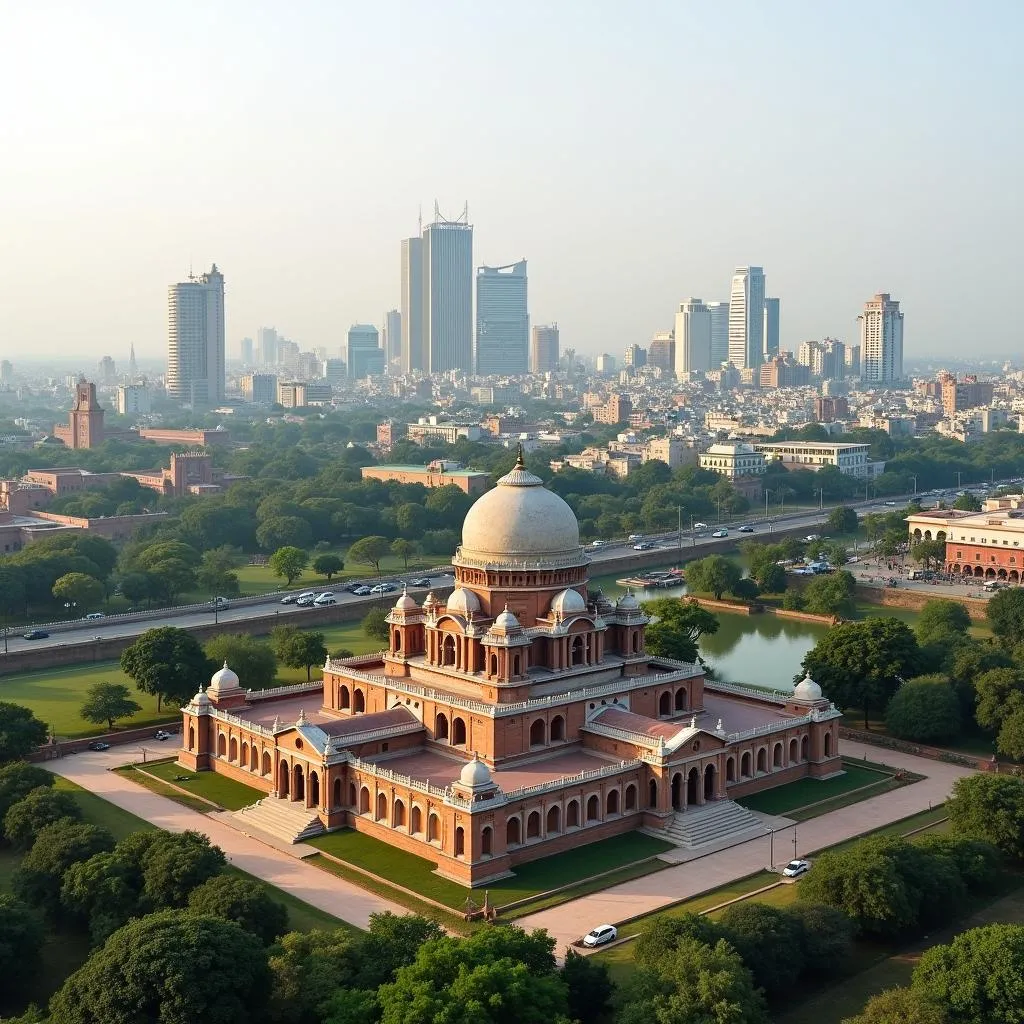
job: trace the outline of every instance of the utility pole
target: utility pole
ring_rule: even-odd
[[[677,506],[677,551],[679,555],[681,555],[682,541],[682,516],[683,506]]]
[[[912,475],[911,478],[913,482],[913,494],[916,498],[917,492],[918,483],[917,481],[918,479],[916,475]]]

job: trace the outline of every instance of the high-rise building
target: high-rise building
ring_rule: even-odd
[[[774,389],[805,386],[809,383],[810,373],[810,368],[794,360],[791,352],[783,352],[766,360],[759,369],[759,382],[761,387],[767,389]]]
[[[675,317],[674,339],[675,345],[675,374],[679,375],[694,372],[705,372],[711,369],[712,335],[712,316],[707,306],[700,298],[688,298],[680,305]]]
[[[427,359],[426,370],[431,374],[454,370],[471,372],[473,368],[473,294],[472,227],[468,221],[468,206],[456,220],[443,219],[435,203],[435,222],[424,227],[422,250],[423,323],[422,329]]]
[[[845,359],[847,376],[859,376],[861,363],[861,347],[859,343],[855,345],[850,345],[846,347]]]
[[[256,360],[259,365],[268,366],[276,366],[279,361],[279,341],[276,329],[272,327],[260,327],[257,334]]]
[[[0,361],[0,385],[9,386],[13,380],[13,364],[7,359]]]
[[[976,375],[969,375],[959,382],[954,374],[947,372],[940,376],[941,396],[944,416],[953,418],[957,412],[990,405],[993,399],[994,385],[992,381],[979,381]]]
[[[264,373],[250,373],[243,376],[241,380],[241,387],[242,393],[246,400],[256,405],[271,406],[277,401],[277,387],[278,379],[276,375]]]
[[[497,267],[483,266],[477,269],[476,284],[476,372],[480,375],[518,375],[527,373],[529,358],[529,328],[527,294],[528,284],[526,259],[513,264]]]
[[[811,376],[824,380],[842,381],[846,375],[846,347],[844,343],[835,339],[827,338],[821,341],[810,341],[801,343],[798,349],[797,361],[802,365],[808,367]]]
[[[401,339],[400,352],[402,372],[427,369],[427,361],[424,349],[423,320],[423,245],[421,237],[402,239],[401,248],[401,275],[400,320]]]
[[[340,358],[327,358],[321,362],[320,376],[329,383],[332,387],[339,386],[347,379],[347,369],[345,361]]]
[[[647,361],[647,349],[635,343],[626,348],[624,355],[624,366],[629,367],[638,368],[646,365]]]
[[[665,373],[673,373],[675,369],[675,344],[673,332],[657,332],[648,348],[647,365],[661,370]]]
[[[148,388],[144,385],[131,383],[119,386],[117,390],[117,413],[122,416],[131,415],[148,414],[151,410],[151,397]]]
[[[346,359],[349,378],[356,380],[384,373],[384,353],[379,344],[379,332],[373,324],[355,324],[349,330],[347,340],[347,355]]]
[[[611,373],[615,371],[616,365],[615,357],[606,353],[604,353],[597,356],[595,362],[595,368],[598,373]]]
[[[560,340],[558,323],[550,325],[537,325],[532,328],[530,370],[536,373],[557,372],[559,368],[560,354]]]
[[[759,367],[763,361],[764,331],[765,281],[763,268],[753,266],[737,267],[732,280],[729,309],[729,337],[728,358],[738,369]]]
[[[861,377],[864,382],[889,383],[903,379],[903,327],[904,315],[900,310],[898,301],[892,300],[889,293],[878,293],[865,303],[864,311],[858,318],[861,349]]]
[[[253,338],[245,337],[239,341],[239,355],[243,366],[251,366],[253,362],[254,348]]]
[[[109,384],[116,381],[116,365],[114,360],[109,356],[103,356],[99,363],[99,376],[102,383]]]
[[[188,281],[171,285],[169,289],[168,358],[166,389],[170,397],[190,405],[215,405],[223,401],[225,386],[225,331],[224,278],[215,263],[209,272],[198,277],[190,276]]]
[[[716,369],[729,360],[729,302],[707,302],[707,307],[711,316],[711,366]]]
[[[764,299],[763,328],[763,355],[765,359],[779,354],[780,335],[779,330],[780,302],[779,298],[769,297]]]
[[[128,372],[128,383],[135,383],[138,378],[138,369],[133,342],[130,346],[130,350]]]
[[[402,319],[400,311],[395,308],[385,313],[382,346],[385,352],[385,356],[388,372],[390,372],[401,365],[402,341]]]

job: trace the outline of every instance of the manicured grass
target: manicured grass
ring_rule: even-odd
[[[170,760],[139,766],[146,772],[207,799],[228,810],[235,810],[251,805],[266,796],[266,792],[212,771],[192,772],[182,768],[176,761]],[[145,783],[146,778],[135,771],[133,781]],[[186,777],[188,781],[179,781],[178,776]]]
[[[873,788],[857,795],[860,800],[877,794],[874,787],[883,785],[892,780],[892,774],[860,766],[851,762],[843,762],[844,774],[830,779],[800,779],[773,789],[738,798],[736,802],[751,810],[772,815],[787,815],[799,808],[868,787]],[[816,809],[816,813],[825,813]],[[834,809],[828,806],[825,810]]]
[[[640,833],[627,833],[522,865],[514,869],[515,876],[487,886],[491,904],[497,907],[579,881],[602,872],[615,870],[670,849],[672,844]],[[345,830],[308,840],[312,845],[345,861],[461,912],[465,909],[467,897],[480,904],[484,895],[436,875],[434,862],[394,848],[375,838],[353,830]]]

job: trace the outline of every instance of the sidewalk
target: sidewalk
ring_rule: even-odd
[[[517,923],[526,929],[545,928],[556,940],[558,954],[593,927],[606,923],[613,924],[663,907],[767,868],[772,844],[776,866],[786,863],[794,854],[804,855],[936,806],[947,798],[956,779],[973,773],[971,769],[851,742],[843,742],[841,749],[845,758],[864,759],[926,776],[921,781],[778,831],[772,840],[768,834],[706,856],[519,919]],[[586,856],[585,846],[579,855]]]
[[[115,750],[107,754],[82,753],[47,762],[43,766],[117,806],[163,829],[174,832],[189,830],[201,832],[222,849],[232,865],[358,928],[367,929],[371,914],[388,911],[400,915],[408,914],[407,910],[286,853],[247,836],[230,826],[149,791],[110,769],[135,758],[136,750]]]

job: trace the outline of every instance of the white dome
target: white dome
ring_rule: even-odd
[[[562,498],[544,487],[541,479],[527,471],[520,460],[511,472],[499,480],[497,486],[480,497],[470,509],[463,524],[462,544],[456,558],[476,562],[519,560],[540,561],[578,557],[581,565],[584,557],[580,547],[578,522],[572,510]]]
[[[497,627],[509,630],[520,628],[520,623],[514,614],[506,607],[496,618],[494,624]]]
[[[471,612],[475,613],[479,611],[481,606],[479,599],[475,593],[458,585],[446,601],[446,612],[466,616]]]
[[[220,690],[232,688],[239,686],[239,678],[235,672],[229,668],[225,659],[223,667],[211,676],[210,687],[215,690]]]
[[[576,589],[566,589],[556,595],[551,604],[551,613],[566,615],[584,612],[588,609],[585,600]]]
[[[414,599],[403,588],[403,593],[394,606],[395,610],[404,611],[416,611],[418,607]]]
[[[795,699],[803,701],[814,701],[822,699],[822,691],[820,686],[808,674],[796,685],[793,695]]]
[[[462,786],[473,788],[489,784],[491,780],[491,776],[486,764],[478,759],[474,753],[474,758],[463,767],[460,773],[460,782]]]
[[[192,699],[191,704],[197,707],[205,707],[210,705],[210,701],[204,689],[200,689]]]
[[[638,610],[640,606],[636,599],[631,593],[628,592],[618,600],[616,604],[616,609],[627,610]]]

